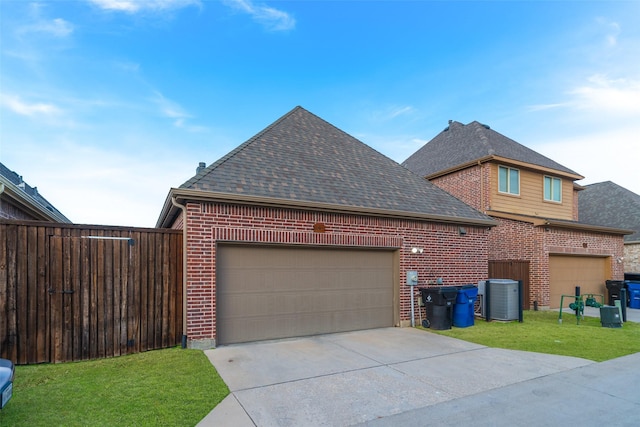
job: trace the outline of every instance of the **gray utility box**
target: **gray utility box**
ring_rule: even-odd
[[[601,323],[602,327],[617,328],[622,327],[622,321],[620,317],[620,311],[618,307],[612,306],[601,306],[600,311]]]
[[[481,316],[486,317],[488,311],[490,319],[499,320],[519,320],[519,285],[518,281],[507,279],[489,279],[488,281],[479,281],[479,294],[481,301]],[[488,293],[487,287],[490,288]]]

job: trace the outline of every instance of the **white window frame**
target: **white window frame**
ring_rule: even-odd
[[[505,194],[515,196],[520,196],[520,187],[521,175],[519,169],[498,165],[498,193]],[[501,170],[507,170],[506,179],[506,191],[501,191]],[[512,175],[513,171],[517,173],[517,188],[514,189],[512,183]]]
[[[543,197],[544,201],[549,202],[558,203],[562,203],[562,185],[563,187],[562,179],[556,177],[545,175],[543,178]],[[556,195],[554,189],[554,182],[559,182],[559,194]],[[547,190],[547,182],[549,182],[549,187]],[[553,197],[557,195],[557,200]],[[549,197],[546,196],[549,194]]]

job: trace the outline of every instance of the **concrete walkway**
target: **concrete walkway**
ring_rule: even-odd
[[[223,347],[205,352],[232,392],[198,426],[338,426],[361,425],[384,426],[409,425],[557,425],[568,422],[584,425],[640,425],[640,353],[603,363],[597,363],[577,358],[491,348],[409,328],[386,328],[380,329]]]

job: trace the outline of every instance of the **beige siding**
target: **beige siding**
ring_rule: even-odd
[[[574,195],[572,182],[566,179],[562,178],[562,203],[544,201],[544,178],[545,174],[538,172],[522,168],[514,168],[520,170],[520,195],[503,194],[498,191],[498,164],[491,164],[491,175],[490,210],[526,215],[558,219],[573,220],[573,201]]]

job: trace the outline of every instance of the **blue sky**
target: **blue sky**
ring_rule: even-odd
[[[604,1],[393,1],[121,0],[29,1],[0,0],[0,162],[20,174],[74,223],[153,227],[169,190],[189,179],[200,161],[212,163],[299,104],[396,161],[401,162],[445,128],[449,119],[466,123],[476,120],[586,176],[581,184],[611,180],[640,195],[640,2]]]

